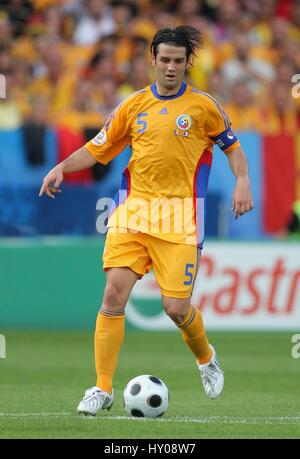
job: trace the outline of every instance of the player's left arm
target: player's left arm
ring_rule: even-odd
[[[208,94],[204,93],[202,97],[206,110],[206,120],[204,126],[207,133],[211,141],[219,147],[226,155],[229,161],[230,166],[236,178],[236,185],[233,192],[232,203],[232,208],[235,219],[254,208],[253,199],[251,193],[247,159],[237,138],[231,129],[231,120],[214,98]]]
[[[250,185],[250,181],[248,171],[248,165],[246,156],[242,149],[240,145],[228,152],[226,152],[232,172],[233,172],[236,178],[236,184],[233,192],[232,201],[232,210],[234,214],[235,219],[247,212],[251,211],[254,207],[254,204],[251,192]]]

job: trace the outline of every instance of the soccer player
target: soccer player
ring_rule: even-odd
[[[188,26],[180,26],[173,29],[165,28],[156,33],[151,44],[152,64],[157,75],[153,84],[131,95],[116,108],[98,135],[50,171],[44,179],[40,192],[54,199],[65,174],[93,166],[97,161],[106,165],[130,143],[132,154],[128,167],[124,170],[122,185],[109,219],[103,262],[107,277],[101,308],[97,317],[94,341],[97,379],[95,386],[87,390],[76,410],[80,413],[95,415],[102,409],[110,409],[114,401],[113,378],[124,336],[124,310],[131,292],[137,280],[152,268],[160,288],[164,310],[178,327],[183,339],[195,357],[205,392],[209,398],[216,398],[221,394],[224,382],[224,375],[218,363],[215,350],[208,340],[200,311],[191,304],[192,290],[198,267],[204,234],[205,201],[212,156],[213,145],[217,144],[226,154],[231,168],[236,178],[236,185],[233,192],[232,209],[236,218],[253,208],[246,158],[236,137],[231,130],[229,118],[214,98],[189,86],[184,80],[185,73],[202,41],[200,31]]]

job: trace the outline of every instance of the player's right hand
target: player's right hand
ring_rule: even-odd
[[[54,194],[56,193],[60,193],[61,191],[59,188],[60,183],[63,181],[63,173],[61,168],[59,165],[54,168],[44,177],[42,186],[41,187],[39,194],[39,196],[41,196],[45,193],[48,197],[53,199],[55,198]]]

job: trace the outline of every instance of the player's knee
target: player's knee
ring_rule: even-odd
[[[164,307],[166,313],[171,319],[173,321],[177,324],[179,324],[183,322],[186,316],[185,308],[183,306],[180,302],[169,302],[171,303],[165,302]]]
[[[114,309],[116,308],[119,310],[124,309],[126,302],[125,296],[122,293],[122,291],[112,284],[107,284],[104,291],[103,303],[103,307],[110,309]]]

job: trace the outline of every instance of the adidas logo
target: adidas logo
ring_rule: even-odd
[[[166,107],[165,107],[158,113],[161,114],[169,114],[169,113]]]

